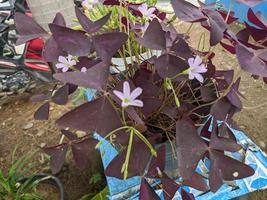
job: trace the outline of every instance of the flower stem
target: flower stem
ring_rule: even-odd
[[[122,168],[123,172],[123,176],[124,180],[126,180],[128,176],[128,169],[130,158],[130,156],[132,148],[134,133],[134,132],[132,129],[130,133],[129,141],[128,145],[127,150],[125,161]]]

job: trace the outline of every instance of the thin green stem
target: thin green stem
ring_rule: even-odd
[[[132,129],[130,133],[129,141],[128,145],[127,150],[125,161],[122,168],[123,172],[124,181],[126,178],[127,180],[128,174],[128,169],[130,158],[130,156],[132,148],[134,133],[134,132]]]

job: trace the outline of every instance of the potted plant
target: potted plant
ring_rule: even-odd
[[[59,144],[43,147],[44,151],[51,156],[51,168],[54,174],[59,172],[63,164],[67,152],[70,148],[76,163],[81,169],[85,166],[92,151],[102,147],[102,143],[106,141],[119,153],[114,157],[107,157],[103,155],[110,153],[110,148],[100,152],[104,159],[106,177],[125,180],[135,176],[140,183],[138,196],[140,200],[153,199],[159,199],[152,186],[160,181],[165,199],[172,199],[178,189],[184,199],[194,199],[193,194],[183,186],[189,186],[199,191],[216,193],[226,181],[230,183],[254,175],[254,168],[235,158],[229,152],[243,155],[248,147],[239,142],[229,125],[234,114],[242,109],[241,99],[242,95],[238,90],[241,77],[234,69],[228,70],[221,70],[213,64],[215,52],[213,50],[219,43],[231,53],[235,53],[240,65],[240,69],[258,77],[267,77],[266,56],[266,27],[257,16],[253,16],[253,21],[259,25],[264,31],[248,26],[242,32],[246,32],[254,38],[256,43],[251,43],[247,37],[241,37],[230,29],[228,25],[236,19],[230,14],[218,12],[214,6],[201,5],[197,7],[185,1],[179,0],[173,0],[171,3],[177,17],[181,20],[192,23],[199,23],[210,32],[209,51],[205,51],[191,47],[188,40],[190,28],[179,34],[171,24],[161,23],[156,17],[151,20],[144,34],[135,36],[138,44],[148,49],[161,51],[161,55],[138,62],[118,75],[110,74],[109,68],[113,57],[128,42],[130,37],[128,33],[106,29],[105,25],[111,17],[110,13],[95,21],[90,20],[80,9],[76,7],[77,18],[83,30],[76,30],[66,27],[63,19],[59,13],[53,23],[49,24],[51,35],[44,50],[45,57],[52,61],[56,61],[57,72],[53,78],[66,84],[52,92],[33,97],[34,101],[46,101],[35,113],[35,118],[41,120],[48,119],[50,102],[65,105],[69,96],[77,86],[96,90],[90,101],[72,109],[59,118],[56,122],[62,129],[63,136]],[[26,28],[25,17],[17,13],[16,23],[21,38],[26,39],[46,35],[45,31],[40,31],[38,24],[31,19],[31,26]],[[172,152],[174,165],[170,171],[165,168],[165,162],[167,147]],[[127,193],[118,198],[132,198],[132,194],[127,181],[118,187],[126,187]],[[205,174],[198,171],[198,163],[204,163],[206,167]],[[79,137],[74,133],[78,130],[86,132],[85,136]],[[174,171],[178,173],[168,173]]]

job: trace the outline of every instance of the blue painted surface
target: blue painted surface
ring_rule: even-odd
[[[244,4],[240,3],[235,0],[206,0],[205,2],[206,4],[210,4],[215,3],[224,5],[225,9],[229,11],[229,7],[235,13],[235,17],[238,17],[240,22],[247,22],[252,25],[248,20],[247,18],[247,14],[248,10],[250,7]],[[254,12],[255,13],[259,11],[261,12],[261,13],[265,18],[267,21],[267,1],[265,0],[263,0],[263,2],[256,5],[257,6],[251,7]]]
[[[238,188],[234,188],[225,183],[216,193],[209,192],[204,194],[202,192],[197,190],[189,187],[184,187],[185,190],[193,193],[197,200],[226,200],[241,196],[259,189],[267,189],[267,158],[265,153],[242,132],[234,129],[232,129],[234,133],[239,144],[241,144],[246,151],[245,158],[245,163],[249,165],[255,169],[255,173],[253,176],[243,179],[234,181],[237,186],[238,184]],[[122,180],[112,177],[106,177],[110,192],[109,199],[119,199],[138,200],[138,194],[140,182],[141,182],[140,177],[134,177],[127,180]],[[101,155],[104,168],[106,168],[112,160],[118,153],[116,149],[107,141],[103,139],[99,134],[95,134],[96,139],[102,142],[99,148]],[[209,165],[209,161],[207,158],[203,163],[201,160],[197,168],[197,172],[201,173],[204,168],[207,169]],[[161,199],[164,200],[163,194],[163,190],[155,190]],[[236,159],[241,159],[240,153],[233,153],[230,155]],[[180,192],[177,192],[173,200],[181,200]],[[155,185],[157,183],[152,183],[151,186]]]

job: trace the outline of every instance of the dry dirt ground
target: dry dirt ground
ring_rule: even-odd
[[[54,124],[54,120],[63,113],[62,107],[53,105],[51,109],[51,118],[45,122],[34,121],[33,114],[40,104],[34,104],[29,101],[30,94],[25,94],[20,97],[18,97],[1,106],[0,111],[0,168],[7,172],[8,166],[10,166],[12,153],[17,146],[16,154],[18,157],[28,152],[34,151],[43,144],[54,144],[58,142],[60,138],[60,133]],[[267,152],[267,140],[266,136],[267,130],[267,105],[260,106],[265,103],[267,98],[267,86],[260,80],[255,80],[247,74],[242,72],[241,92],[245,95],[247,99],[242,101],[245,107],[243,111],[235,116],[238,125],[263,149]],[[99,184],[95,185],[89,184],[90,177],[97,172],[102,171],[100,159],[97,155],[92,155],[93,165],[89,166],[86,170],[80,171],[74,166],[73,162],[68,159],[62,171],[58,176],[62,181],[69,200],[77,200],[83,195],[92,191],[100,189]],[[216,63],[222,68],[231,68],[238,69],[238,64],[234,55],[224,54],[224,50],[216,46]],[[47,160],[40,151],[32,159],[32,163],[36,164],[35,169],[39,171],[45,171],[49,170]],[[199,29],[196,25],[191,32],[192,39],[191,43],[197,46],[197,42],[201,34],[203,29]],[[245,199],[258,200],[267,200],[267,190],[250,195]],[[178,31],[183,32],[188,28],[188,24],[179,24]],[[57,200],[56,197],[49,197],[48,200]]]

